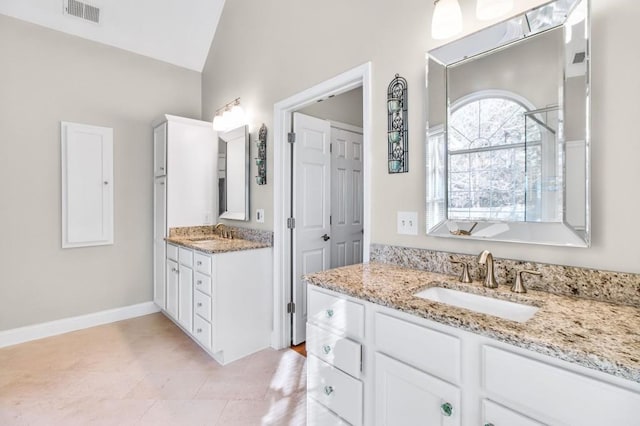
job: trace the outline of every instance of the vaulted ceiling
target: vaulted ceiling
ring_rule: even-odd
[[[83,3],[99,8],[99,23],[90,22],[96,17],[94,8],[85,8],[84,19],[65,13],[67,7],[71,6],[72,12],[83,16],[82,4],[73,0],[0,0],[0,13],[70,34],[112,46],[197,71],[202,71],[224,4],[224,0],[78,0]]]

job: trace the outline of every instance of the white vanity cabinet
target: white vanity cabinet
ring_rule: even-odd
[[[535,352],[509,345],[495,340],[311,285],[308,289],[308,307],[320,306],[324,311],[309,312],[307,349],[309,353],[308,384],[308,414],[311,424],[323,424],[320,420],[335,415],[352,424],[378,425],[505,426],[599,426],[603,425],[640,426],[640,384]],[[361,384],[361,392],[347,386],[347,392],[339,392],[341,385],[332,385],[334,369]],[[353,361],[348,354],[352,343],[362,348],[361,368],[355,377],[346,373]],[[332,329],[327,323],[327,309],[332,310],[334,318],[343,309],[340,321]],[[323,355],[325,342],[338,342],[346,338],[350,343],[339,349],[335,343],[329,343],[329,354]],[[343,413],[348,402],[350,410],[361,410],[362,417],[349,417]],[[362,310],[358,315],[343,310],[350,305]],[[361,336],[356,341],[346,330]]]
[[[270,346],[272,310],[272,287],[271,283],[272,249],[266,248],[211,254],[167,243],[167,297],[165,313],[202,347],[220,363],[225,364]]]
[[[366,424],[363,420],[364,396],[364,386],[361,379],[364,348],[362,342],[365,336],[365,305],[337,295],[311,289],[308,298],[308,315],[306,348],[308,353],[307,378],[307,409],[308,425],[341,424],[361,425]],[[333,419],[334,423],[329,423],[327,419]]]

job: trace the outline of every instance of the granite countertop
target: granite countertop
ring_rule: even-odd
[[[382,263],[367,263],[348,266],[308,275],[304,278],[308,283],[347,295],[492,338],[516,346],[554,357],[640,383],[640,309],[633,307],[530,290],[525,294],[515,294],[510,291],[510,286],[502,285],[497,289],[487,289],[480,283],[463,284],[455,277]],[[445,287],[540,307],[534,316],[523,324],[412,296],[418,292],[433,286]]]
[[[230,239],[221,237],[217,235],[200,235],[196,237],[192,236],[172,236],[164,239],[169,243],[193,249],[210,254],[223,253],[272,247],[269,243],[236,238]]]

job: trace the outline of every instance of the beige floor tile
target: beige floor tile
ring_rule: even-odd
[[[193,399],[206,380],[206,376],[199,372],[168,371],[166,372],[155,372],[147,374],[131,391],[127,393],[126,398],[131,399],[160,399],[164,400],[177,399]]]
[[[139,425],[150,426],[203,426],[216,425],[224,408],[228,402],[224,400],[201,400],[197,401],[187,400],[159,400],[150,408],[140,421]]]
[[[136,424],[153,425],[247,425],[256,424],[293,425],[304,424],[305,377],[306,359],[291,350],[278,351],[267,349],[224,366],[218,364],[174,324],[160,313],[0,349],[0,426],[108,425],[123,426]]]

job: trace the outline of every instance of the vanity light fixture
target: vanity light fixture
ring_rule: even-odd
[[[236,98],[235,100],[218,109],[215,114],[213,121],[213,129],[216,131],[227,131],[246,124],[246,116],[244,111],[240,104],[240,98]]]
[[[476,9],[476,15],[479,20],[490,20],[504,15],[508,12],[513,8],[513,0],[477,0]]]
[[[435,0],[434,4],[435,6],[432,19],[431,33],[433,39],[445,39],[460,33],[462,30],[462,14],[458,0]]]

